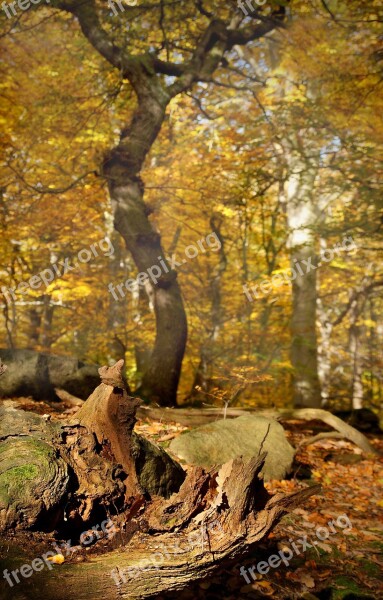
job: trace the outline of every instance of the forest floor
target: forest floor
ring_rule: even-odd
[[[311,497],[306,506],[294,510],[283,518],[276,528],[253,553],[237,563],[221,567],[214,577],[192,585],[182,592],[158,596],[156,600],[257,600],[263,598],[321,600],[383,600],[383,459],[363,455],[360,449],[345,441],[325,439],[308,446],[304,446],[298,451],[293,476],[287,480],[270,482],[265,485],[271,493],[281,492],[291,493],[309,485],[320,483],[322,487],[321,493]],[[4,404],[47,415],[54,419],[67,420],[78,408],[63,403],[53,405],[25,398],[5,400]],[[138,421],[135,431],[166,448],[170,441],[188,428],[176,424]],[[296,447],[305,439],[328,428],[321,422],[290,421],[284,425],[290,443]],[[45,534],[27,534],[30,554],[35,556],[48,550],[53,538]],[[278,555],[279,550],[283,552],[288,564],[269,569],[263,576],[254,567],[261,561],[268,561],[271,555]],[[101,540],[90,548],[82,549],[69,560],[88,560],[92,554],[106,551],[105,543]],[[367,435],[373,445],[383,453],[383,436]],[[246,578],[239,573],[242,565],[245,569]],[[266,570],[265,565],[259,565],[261,572]]]

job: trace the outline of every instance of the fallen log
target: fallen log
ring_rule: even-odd
[[[181,589],[187,584],[210,575],[221,565],[236,560],[253,549],[272,529],[286,512],[297,506],[319,491],[319,486],[307,488],[289,496],[278,494],[271,497],[265,489],[262,481],[258,476],[264,461],[264,455],[253,459],[245,464],[239,459],[226,464],[217,472],[206,473],[201,469],[193,470],[182,485],[181,489],[166,502],[156,499],[147,510],[138,530],[127,545],[106,555],[91,557],[90,562],[75,564],[64,564],[52,570],[34,574],[33,579],[22,579],[17,588],[31,600],[46,598],[53,600],[66,600],[72,597],[78,600],[107,600],[125,598],[139,599],[155,597],[162,592]]]

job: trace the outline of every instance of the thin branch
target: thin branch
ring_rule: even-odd
[[[62,194],[77,186],[78,183],[90,175],[94,175],[98,176],[98,173],[95,171],[89,171],[77,178],[77,179],[67,186],[62,188],[56,188],[54,189],[34,186],[28,183],[22,175],[13,167],[9,163],[8,166],[10,170],[12,170],[27,188],[42,195],[45,194]]]

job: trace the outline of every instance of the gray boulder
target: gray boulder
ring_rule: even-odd
[[[249,414],[233,419],[220,420],[197,428],[178,437],[171,442],[169,450],[179,458],[189,464],[205,467],[223,464],[231,459],[241,456],[245,458],[256,456],[261,452],[267,452],[267,455],[264,468],[262,472],[265,480],[282,479],[290,472],[295,452],[287,440],[284,429],[276,420]]]

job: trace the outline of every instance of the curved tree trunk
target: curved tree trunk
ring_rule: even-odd
[[[154,229],[148,218],[149,211],[143,200],[144,185],[139,175],[146,156],[159,132],[165,116],[165,110],[171,96],[166,96],[154,77],[150,77],[142,68],[136,82],[138,101],[138,106],[133,116],[130,126],[122,132],[120,142],[105,158],[103,172],[107,179],[113,208],[115,228],[122,236],[142,276],[142,280],[153,302],[156,321],[156,338],[147,369],[143,376],[142,383],[136,391],[139,395],[163,406],[175,406],[177,390],[186,343],[187,333],[186,317],[176,272],[172,270],[166,260],[160,241],[160,236]],[[125,296],[128,292],[124,285],[119,285],[116,290],[112,288],[113,297],[117,300]]]
[[[120,143],[105,157],[103,172],[108,181],[116,228],[122,235],[142,276],[142,282],[153,296],[157,332],[149,366],[137,391],[143,397],[148,397],[164,406],[176,405],[176,393],[186,341],[187,330],[185,313],[175,271],[171,270],[164,259],[159,235],[153,228],[148,218],[149,209],[143,202],[144,187],[140,174],[146,156],[157,137],[164,119],[166,109],[171,99],[191,89],[199,81],[210,81],[214,72],[218,69],[226,53],[238,46],[245,46],[249,43],[264,36],[278,26],[285,18],[285,8],[278,6],[266,17],[261,19],[255,14],[251,23],[243,26],[242,19],[229,18],[226,22],[198,6],[198,11],[208,18],[208,24],[181,62],[162,61],[149,44],[144,52],[131,54],[125,45],[120,46],[108,29],[101,24],[99,8],[95,0],[88,0],[79,3],[72,0],[51,0],[52,6],[71,13],[77,18],[83,34],[100,55],[124,77],[128,79],[136,95],[137,106],[130,124],[121,134]],[[152,281],[144,275],[150,268],[161,265],[159,279],[152,277]],[[110,289],[116,300],[125,287],[121,285],[117,290]],[[170,84],[167,76],[174,78]]]

